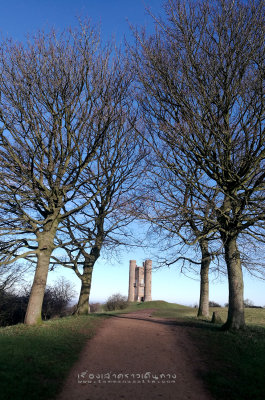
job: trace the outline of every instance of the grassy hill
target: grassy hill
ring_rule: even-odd
[[[48,321],[37,327],[29,327],[21,324],[0,329],[0,391],[2,398],[6,400],[35,399],[44,400],[53,399],[60,388],[69,370],[78,357],[86,341],[94,335],[102,320],[113,314],[109,313],[93,314],[87,317],[70,317]],[[195,344],[210,369],[203,377],[215,399],[238,400],[260,400],[265,398],[265,309],[246,309],[247,328],[244,332],[236,333],[222,332],[219,325],[213,324],[208,320],[196,318],[197,309],[162,301],[153,301],[146,303],[131,303],[128,308],[119,312],[129,312],[141,309],[156,309],[154,316],[174,319],[178,325],[182,326]],[[211,312],[217,310],[225,322],[228,309],[222,308],[212,308]]]

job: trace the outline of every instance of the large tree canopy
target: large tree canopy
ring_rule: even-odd
[[[159,252],[158,260],[161,266],[166,265],[179,264],[183,273],[187,270],[197,270],[200,266],[201,286],[198,316],[209,316],[209,276],[211,260],[215,259],[219,262],[216,256],[221,254],[221,249],[216,220],[215,209],[215,199],[218,195],[218,190],[209,187],[203,179],[203,173],[198,170],[194,164],[187,159],[185,164],[178,162],[178,147],[162,146],[155,136],[149,146],[152,150],[147,160],[148,167],[144,187],[138,200],[132,204],[131,213],[142,219],[151,223],[152,229],[158,242]],[[215,265],[213,269],[220,268]]]
[[[265,52],[264,39],[265,27],[264,20],[265,12],[263,0],[246,2],[222,0],[208,1],[189,1],[169,0],[166,4],[167,21],[156,19],[157,29],[155,34],[150,37],[136,32],[137,46],[132,52],[142,88],[139,98],[148,133],[155,140],[160,140],[170,149],[174,149],[177,154],[178,165],[188,159],[202,171],[208,182],[209,189],[219,189],[213,205],[216,217],[216,226],[223,242],[229,282],[229,310],[226,328],[238,329],[244,327],[243,282],[240,255],[238,248],[238,238],[243,235],[249,235],[255,239],[264,239],[263,223],[265,215],[264,203],[265,199],[265,143],[264,118],[265,94],[264,90]],[[200,182],[195,179],[192,184],[197,187]]]
[[[132,104],[130,108],[125,110],[124,120],[117,121],[114,135],[100,147],[97,162],[92,173],[88,178],[82,189],[83,196],[91,196],[91,192],[95,194],[89,205],[81,210],[77,216],[72,215],[65,219],[57,232],[57,239],[60,245],[64,250],[64,254],[59,258],[52,254],[52,262],[60,264],[72,269],[81,280],[81,290],[76,313],[86,315],[89,311],[89,300],[93,269],[96,262],[101,254],[102,250],[109,255],[114,248],[131,244],[132,240],[129,234],[128,227],[135,217],[127,212],[127,205],[134,202],[134,192],[140,190],[141,181],[142,163],[145,153],[141,137],[135,133],[133,118],[128,119],[128,115],[135,116],[134,108]]]
[[[90,176],[93,176],[100,150],[105,141],[111,141],[116,131],[117,121],[124,122],[130,80],[119,56],[114,54],[108,46],[104,49],[100,46],[99,34],[87,24],[81,24],[78,30],[68,30],[61,34],[57,34],[53,31],[48,34],[40,33],[25,45],[8,40],[0,45],[0,165],[1,183],[0,188],[1,238],[1,262],[5,264],[10,263],[20,258],[34,258],[38,261],[25,323],[36,324],[41,318],[41,308],[51,254],[56,246],[54,239],[58,228],[63,221],[84,209],[97,195],[100,190],[88,192],[83,190]]]

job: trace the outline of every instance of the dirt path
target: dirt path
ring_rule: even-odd
[[[210,400],[211,397],[204,387],[199,377],[205,367],[196,350],[185,333],[185,328],[176,325],[171,321],[150,316],[153,310],[143,310],[137,312],[106,319],[96,335],[87,344],[79,360],[73,367],[57,400],[154,400],[158,399],[163,400]]]

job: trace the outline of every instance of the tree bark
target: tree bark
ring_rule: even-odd
[[[49,266],[51,251],[47,249],[48,250],[43,250],[39,252],[38,258],[37,265],[34,278],[26,314],[25,319],[25,324],[30,325],[34,325],[39,324],[43,321],[41,316],[43,300],[45,291]]]
[[[207,240],[201,240],[200,242],[200,246],[202,258],[201,260],[200,281],[200,294],[199,307],[197,315],[199,318],[199,316],[208,317],[209,315],[209,268],[211,260],[209,251],[208,250],[208,244]]]
[[[51,254],[54,248],[54,238],[57,227],[58,224],[56,222],[55,226],[52,226],[51,230],[38,234],[38,244],[37,265],[28,305],[24,323],[28,325],[36,325],[42,323],[42,307],[44,295],[46,287],[47,279],[49,268]]]
[[[81,289],[78,303],[77,308],[75,312],[75,314],[80,315],[86,315],[90,313],[89,301],[91,286],[93,269],[94,265],[95,262],[91,262],[88,258],[85,258],[83,270],[83,274],[81,278]]]
[[[238,249],[236,240],[236,236],[226,238],[224,245],[225,253],[225,258],[227,266],[228,273],[229,291],[229,304],[227,321],[223,326],[223,330],[237,330],[245,328],[244,305],[244,290],[243,277],[240,256]]]

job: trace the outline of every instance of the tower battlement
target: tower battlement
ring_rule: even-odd
[[[152,269],[152,260],[147,260],[144,262],[142,267],[136,265],[136,260],[130,260],[129,281],[129,288],[128,301],[132,302],[143,301],[152,301],[151,295],[151,291]]]

